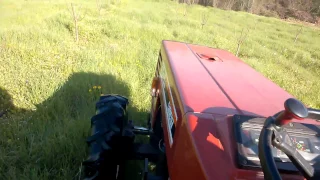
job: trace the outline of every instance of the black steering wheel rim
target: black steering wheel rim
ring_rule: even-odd
[[[259,138],[259,144],[258,149],[259,147],[259,152],[258,154],[264,175],[264,179],[271,180],[280,180],[282,179],[278,170],[273,156],[272,151],[273,146],[272,145],[272,141],[274,137],[274,129],[275,119],[272,117],[268,117],[270,118],[267,118],[261,131]]]
[[[277,124],[278,118],[282,113],[278,113],[274,116],[268,117],[265,122],[260,134],[258,147],[260,152],[258,154],[265,179],[272,180],[280,180],[282,179],[278,169],[276,165],[275,160],[272,153],[272,148],[275,147],[283,152],[287,155],[290,160],[306,179],[311,180],[315,180],[320,179],[320,172],[315,171],[314,167],[310,165],[310,163],[301,155],[293,144],[288,134],[285,129]]]

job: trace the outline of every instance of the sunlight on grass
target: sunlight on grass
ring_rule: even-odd
[[[35,0],[24,0],[12,1],[6,0],[0,2],[0,93],[1,101],[10,102],[2,105],[11,110],[0,120],[0,175],[5,179],[70,179],[77,178],[80,165],[86,155],[85,139],[89,132],[89,121],[94,112],[94,104],[100,94],[115,93],[127,96],[130,100],[130,119],[134,119],[139,124],[144,124],[150,103],[149,88],[154,73],[161,40],[169,39],[221,48],[236,53],[237,39],[243,29],[249,29],[248,38],[241,47],[240,58],[270,79],[308,105],[320,109],[319,83],[320,71],[320,30],[315,27],[304,27],[296,43],[294,43],[295,36],[300,26],[287,23],[277,19],[258,16],[242,12],[225,11],[213,8],[207,8],[196,5],[189,7],[185,13],[185,5],[180,5],[172,1],[130,0],[107,0],[103,3],[101,13],[97,9],[96,1],[75,1],[77,12],[85,16],[79,23],[79,42],[75,44],[74,23],[67,4],[71,1]],[[209,17],[208,21],[201,30],[201,14],[205,10]]]

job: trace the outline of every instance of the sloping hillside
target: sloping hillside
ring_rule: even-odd
[[[71,10],[71,2],[64,0],[2,0],[0,4],[0,142],[0,179],[78,179],[81,173],[81,162],[86,158],[87,152],[85,140],[89,132],[90,119],[94,113],[94,104],[101,93],[117,93],[127,96],[130,100],[130,118],[143,125],[150,105],[150,83],[154,73],[161,40],[168,39],[211,46],[228,50],[236,53],[241,34],[247,37],[240,46],[239,57],[308,105],[320,108],[319,84],[320,70],[320,36],[318,28],[287,23],[275,18],[268,18],[244,12],[229,11],[197,5],[188,6],[171,1],[132,0],[84,1],[72,1],[78,18],[78,42],[76,41],[74,20]]]

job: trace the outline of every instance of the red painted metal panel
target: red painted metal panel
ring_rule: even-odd
[[[170,66],[175,84],[183,106],[184,112],[198,112],[215,113],[227,115],[238,114],[245,114],[249,115],[248,112],[261,116],[270,116],[284,109],[283,105],[285,100],[292,97],[289,93],[282,89],[276,84],[227,51],[203,46],[182,43],[180,42],[164,41],[163,44]],[[222,62],[206,60],[199,57],[196,53],[219,58]],[[315,122],[306,120],[305,123],[313,123]],[[220,106],[225,110],[222,112]]]
[[[186,118],[187,124],[190,131],[186,134],[191,134],[194,143],[195,153],[199,153],[193,156],[195,157],[199,157],[199,161],[208,179],[222,180],[227,179],[263,179],[263,175],[262,171],[254,170],[246,170],[238,169],[236,163],[236,156],[235,158],[236,151],[232,128],[231,118],[227,116],[219,115],[215,114],[191,113],[187,113]],[[282,177],[285,180],[300,180],[305,179],[298,175],[293,175],[283,174]]]
[[[193,138],[192,138],[188,124],[186,119],[183,119],[179,129],[180,130],[178,134],[176,134],[175,148],[172,150],[174,155],[173,158],[172,165],[172,169],[169,169],[170,173],[170,179],[175,180],[181,180],[179,179],[188,180],[192,180],[196,179],[199,180],[208,179],[207,175],[204,171],[202,163],[198,155],[199,154]]]
[[[266,78],[236,57],[227,51],[200,46],[170,41],[163,41],[161,49],[161,54],[163,63],[158,63],[158,71],[162,68],[166,68],[167,80],[167,86],[170,87],[172,98],[170,96],[170,101],[174,102],[177,115],[175,118],[175,123],[176,129],[172,146],[170,146],[168,135],[167,121],[165,111],[163,111],[166,107],[160,91],[160,99],[162,107],[163,126],[169,172],[170,178],[174,180],[183,179],[263,179],[263,175],[261,171],[248,170],[237,169],[235,156],[236,150],[232,123],[229,117],[235,114],[239,114],[263,116],[270,116],[284,109],[283,104],[286,99],[292,96],[270,80]],[[287,175],[283,179],[291,179],[295,180],[304,179],[299,176]],[[306,120],[305,123],[314,123],[316,122]],[[160,73],[156,72],[156,77]]]

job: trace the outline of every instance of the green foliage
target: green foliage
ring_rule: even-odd
[[[90,118],[94,113],[94,104],[100,93],[118,93],[130,98],[130,119],[139,120],[135,122],[144,124],[150,104],[149,88],[154,73],[161,40],[168,39],[205,45],[228,50],[235,53],[237,48],[237,40],[242,29],[250,29],[250,33],[241,47],[240,57],[255,69],[310,106],[320,108],[319,84],[320,70],[319,28],[305,26],[296,43],[293,43],[299,26],[276,19],[263,17],[241,12],[226,11],[194,5],[188,6],[187,14],[182,13],[185,7],[172,1],[143,0],[117,0],[101,1],[101,12],[97,11],[96,0],[74,2],[77,6],[77,13],[85,16],[79,23],[79,43],[74,42],[74,23],[66,1],[12,0],[0,1],[0,110],[9,109],[0,119],[0,179],[69,179],[78,178],[81,163],[86,157],[86,148],[85,139],[89,132]],[[208,13],[209,20],[201,30],[201,14],[205,9]],[[92,87],[101,86],[99,90]]]

